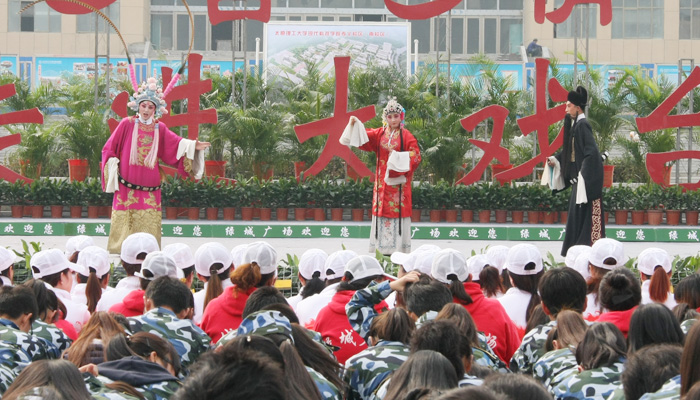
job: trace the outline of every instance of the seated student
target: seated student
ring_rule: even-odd
[[[682,279],[676,286],[674,290],[674,300],[680,305],[681,303],[686,304],[688,308],[696,311],[700,311],[700,274],[692,274]],[[697,318],[687,318],[681,322],[681,329],[687,334],[692,326],[697,322]]]
[[[590,276],[587,280],[588,293],[587,298],[587,305],[586,309],[583,313],[584,318],[592,321],[596,320],[601,313],[601,309],[600,300],[598,296],[600,284],[604,276],[609,272],[617,267],[624,266],[626,259],[622,243],[616,240],[608,238],[602,238],[595,242],[588,254],[589,267],[588,268]]]
[[[194,294],[194,323],[200,324],[205,310],[209,303],[220,295],[228,288],[232,286],[231,274],[233,263],[230,252],[221,244],[217,242],[209,242],[200,246],[195,253],[194,260],[194,265],[197,272],[197,276],[199,280],[204,282],[204,288]]]
[[[173,243],[164,247],[162,251],[167,255],[173,258],[179,271],[182,271],[182,280],[188,289],[191,288],[194,279],[195,269],[195,262],[194,255],[189,245],[182,243]]]
[[[31,329],[32,323],[38,314],[36,301],[32,291],[25,286],[20,285],[16,287],[0,287],[0,341],[17,350],[15,354],[17,363],[22,367],[33,361],[51,358],[58,358],[60,354],[53,344],[29,333]]]
[[[364,337],[360,336],[353,330],[346,314],[346,306],[352,298],[356,291],[366,288],[372,281],[385,279],[386,275],[382,267],[375,257],[363,255],[349,260],[345,267],[344,277],[330,303],[319,312],[314,325],[314,330],[321,334],[324,341],[339,348],[334,354],[342,365],[352,356],[367,348],[367,344]],[[387,309],[386,305],[382,300],[376,308],[380,309]]]
[[[343,277],[345,266],[349,260],[357,256],[357,253],[351,250],[340,250],[329,255],[324,265],[324,274],[326,278],[326,287],[319,293],[300,300],[295,309],[300,321],[300,324],[308,328],[313,328],[317,315],[332,299]]]
[[[700,380],[700,324],[695,324],[690,330],[686,338],[681,360],[680,369],[681,380],[680,378],[680,388],[679,392],[681,397],[689,396],[691,388],[698,385],[697,384]]]
[[[368,348],[346,360],[343,378],[349,388],[348,399],[368,399],[376,391],[383,381],[405,362],[409,355],[408,344],[415,328],[415,324],[406,311],[401,308],[394,308],[377,316],[372,322],[370,327]]]
[[[469,271],[467,261],[461,253],[452,249],[443,249],[434,256],[432,267],[432,276],[437,280],[448,286],[455,302],[463,306],[471,315],[479,331],[483,332],[493,345],[493,350],[502,361],[509,361],[520,343],[520,336],[517,328],[500,302],[494,299],[489,299],[484,296],[480,284],[472,282],[473,276]]]
[[[669,344],[654,344],[643,348],[631,355],[625,364],[625,369],[621,376],[624,395],[624,400],[637,400],[647,393],[653,393],[658,391],[670,380],[674,379],[678,381],[678,389],[680,386],[680,367],[682,352],[682,346]]]
[[[574,369],[578,367],[574,351],[585,335],[588,327],[580,312],[567,310],[563,310],[558,313],[556,320],[556,325],[549,333],[545,347],[546,353],[537,361],[533,369],[533,376],[544,385],[548,388],[556,387],[568,374],[569,370]]]
[[[531,374],[533,367],[540,357],[546,353],[545,345],[548,334],[556,324],[555,320],[559,312],[563,310],[570,310],[581,313],[585,309],[586,301],[586,284],[581,275],[569,268],[552,268],[543,275],[540,281],[539,288],[543,309],[549,316],[551,320],[548,324],[540,326],[526,334],[520,346],[511,359],[510,368],[513,372]]]
[[[77,264],[83,267],[85,275],[81,273],[77,273],[77,283],[71,291],[71,296],[74,301],[81,304],[85,304],[91,314],[95,311],[98,303],[104,291],[113,290],[108,286],[110,275],[109,253],[103,248],[96,246],[88,246],[78,253]]]
[[[287,399],[288,387],[280,377],[284,375],[283,367],[279,363],[257,351],[249,350],[243,350],[234,346],[223,346],[221,350],[204,354],[195,365],[192,373],[172,398],[172,400],[189,400],[193,399],[206,400],[230,399],[235,400],[272,400]],[[218,379],[210,379],[215,375]]]
[[[607,322],[596,322],[588,329],[583,339],[576,349],[576,359],[579,366],[578,370],[572,370],[569,376],[562,380],[560,384],[552,388],[553,395],[559,399],[575,398],[580,399],[598,399],[605,398],[620,386],[621,373],[624,369],[624,363],[626,355],[626,345],[624,337],[616,326]]]
[[[181,385],[177,377],[180,371],[179,355],[168,341],[150,333],[139,332],[127,338],[121,334],[112,338],[105,349],[105,355],[106,361],[101,364],[85,366],[84,370],[96,376],[101,383],[108,385],[118,381],[132,387],[148,400],[165,400],[170,399]],[[89,385],[88,390],[94,394],[95,390],[102,388]]]
[[[73,301],[70,292],[73,282],[73,273],[77,272],[85,273],[82,267],[69,261],[61,251],[57,249],[49,249],[40,251],[32,255],[30,263],[32,269],[33,277],[36,279],[40,278],[51,286],[51,289],[66,307],[67,313],[64,318],[72,324],[78,334],[84,323],[86,323],[90,316],[87,306]]]
[[[438,352],[430,350],[421,350],[412,354],[405,363],[400,366],[393,375],[387,389],[385,400],[403,400],[409,398],[416,391],[423,389],[433,389],[439,391],[445,391],[457,387],[458,378],[451,364],[447,358]]]
[[[123,302],[113,305],[109,311],[121,314],[127,317],[132,317],[144,314],[144,297],[145,291],[151,282],[157,278],[163,276],[168,276],[173,278],[177,278],[177,268],[173,259],[160,251],[155,251],[148,254],[144,260],[143,265],[140,272],[136,272],[135,276],[139,278],[141,288],[133,290],[124,298]]]
[[[625,268],[617,268],[605,275],[600,284],[599,295],[600,304],[603,308],[603,312],[597,320],[599,322],[611,322],[617,326],[626,338],[629,331],[629,325],[631,317],[641,301],[641,290],[639,282],[631,271]]]
[[[55,325],[55,321],[58,317],[58,299],[55,293],[47,288],[45,283],[40,280],[31,279],[21,284],[32,290],[37,303],[37,315],[32,324],[31,331],[33,335],[42,338],[55,346],[60,354],[64,352],[71,344],[73,340],[64,330],[59,328]],[[73,329],[70,333],[74,334],[77,340],[77,334]],[[73,325],[67,324],[71,329]]]
[[[483,387],[490,390],[496,394],[500,400],[550,400],[553,398],[542,385],[531,377],[523,374],[493,374],[485,379]]]
[[[134,274],[140,271],[143,262],[146,256],[151,252],[158,251],[160,247],[157,240],[153,235],[143,232],[138,232],[130,235],[123,241],[120,253],[121,264],[127,275],[119,281],[114,289],[103,294],[98,303],[96,311],[109,311],[112,306],[122,302],[125,296],[135,290],[140,289],[140,279]]]
[[[188,311],[189,291],[187,287],[177,279],[169,276],[162,276],[150,282],[145,292],[145,306],[146,312],[142,315],[129,318],[129,322],[132,332],[149,332],[169,340],[179,354],[182,367],[186,370],[192,364],[205,352],[209,349],[211,340],[205,333],[190,320],[182,317]]]
[[[325,287],[325,272],[324,268],[326,260],[328,256],[326,252],[320,249],[314,248],[305,251],[299,260],[298,275],[299,282],[302,287],[298,294],[289,298],[287,301],[294,309],[301,300],[310,296],[321,292]]]
[[[498,299],[508,315],[515,324],[521,337],[527,332],[524,332],[527,322],[533,310],[540,302],[540,297],[537,290],[539,281],[544,273],[542,259],[540,252],[535,245],[525,243],[521,243],[510,248],[506,263],[512,286],[503,296]]]
[[[505,287],[502,282],[500,272],[496,267],[491,265],[489,257],[484,254],[477,254],[467,259],[467,266],[473,282],[478,282],[485,297],[490,298],[500,298],[506,291]]]
[[[0,247],[0,280],[1,286],[13,286],[14,267],[14,263],[17,258],[16,254],[10,250],[4,247]]]
[[[105,361],[104,354],[104,349],[111,339],[117,335],[124,335],[125,331],[124,327],[118,323],[111,313],[100,311],[96,311],[91,317],[78,338],[67,351],[63,353],[63,357],[78,367],[82,367],[88,364],[99,364]]]
[[[78,235],[69,238],[66,242],[64,255],[65,254],[67,259],[71,262],[76,263],[80,251],[87,247],[95,245],[93,238],[89,236],[85,235]]]
[[[501,282],[504,288],[505,289],[501,295],[505,293],[511,286],[509,275],[507,270],[505,267],[507,256],[510,249],[506,246],[500,245],[496,245],[494,246],[489,246],[486,252],[486,255],[489,261],[489,264],[497,269],[501,277]]]
[[[583,245],[574,245],[569,248],[566,255],[565,260],[565,265],[570,268],[574,269],[582,275],[584,279],[588,280],[590,278],[590,274],[588,266],[588,258],[591,250],[591,246]],[[585,255],[583,258],[579,259],[580,255]]]
[[[672,287],[670,279],[673,272],[671,258],[665,250],[653,247],[647,248],[640,253],[637,259],[637,268],[639,271],[642,284],[641,288],[642,292],[642,299],[641,304],[648,304],[652,302],[657,302],[663,304],[671,310],[676,304],[672,294]]]
[[[700,318],[700,313],[698,313],[696,309],[690,308],[687,303],[680,303],[676,305],[672,311],[677,320],[681,322],[681,330],[685,336],[696,321],[697,323],[697,318]]]
[[[663,305],[658,303],[652,303],[639,306],[632,315],[629,326],[628,343],[628,355],[630,355],[646,346],[654,344],[670,344],[683,345],[684,341],[684,335],[681,329],[678,321],[670,310]]]
[[[89,400],[93,399],[83,383],[83,379],[79,370],[72,364],[64,360],[39,360],[31,364],[23,370],[8,389],[3,395],[3,399],[30,399],[39,398],[44,399],[55,398],[77,400]],[[32,389],[43,388],[52,390],[56,397],[46,396],[44,391],[32,391]]]
[[[261,286],[274,286],[277,270],[277,254],[274,248],[266,242],[259,241],[248,244],[244,258],[244,264],[236,267],[230,278],[234,285],[227,288],[217,297],[211,300],[204,311],[200,326],[215,343],[228,331],[237,329],[243,319],[242,314],[245,304],[251,293]]]

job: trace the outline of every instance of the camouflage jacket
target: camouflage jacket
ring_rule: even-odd
[[[357,290],[350,301],[346,305],[346,312],[351,326],[355,332],[367,342],[368,342],[370,327],[373,320],[378,314],[374,307],[385,299],[392,291],[389,285],[390,281],[385,281],[378,284],[371,284],[366,289]]]
[[[58,349],[59,354],[62,354],[72,344],[72,340],[59,328],[52,324],[49,324],[41,320],[37,319],[32,324],[32,334],[43,339],[52,344]]]
[[[19,364],[15,361],[17,349],[0,342],[0,395],[4,393],[21,371]]]
[[[681,376],[678,375],[666,382],[657,392],[644,394],[639,400],[663,400],[680,399],[681,380]]]
[[[17,326],[11,321],[4,319],[0,319],[0,341],[5,343],[21,351],[15,352],[16,357],[15,361],[19,364],[25,366],[31,362],[44,359],[57,359],[60,355],[58,349],[52,344],[43,339],[19,330]]]
[[[542,356],[535,364],[533,371],[533,376],[550,390],[558,385],[563,380],[568,377],[567,371],[573,370],[577,372],[577,365],[576,358],[569,348],[564,348],[551,351]]]
[[[687,320],[686,320],[681,323],[681,329],[685,335],[687,335],[691,328],[698,320],[697,318],[692,318]]]
[[[106,387],[104,382],[89,373],[84,373],[82,374],[85,385],[92,397],[97,400],[131,400],[136,398],[131,395],[114,390]]]
[[[171,398],[181,385],[180,381],[164,381],[157,383],[139,386],[135,386],[133,387],[148,400],[167,400]],[[100,375],[96,378],[104,385],[105,384],[113,383],[113,381],[106,377]],[[112,392],[121,397],[115,397],[118,399],[129,399],[124,393]]]
[[[461,380],[459,380],[458,385],[458,387],[473,386],[481,386],[483,383],[483,379],[465,373]]]
[[[624,368],[625,359],[620,359],[609,367],[601,367],[572,374],[558,385],[551,389],[555,399],[560,400],[575,399],[579,400],[588,399],[601,399],[610,396],[621,384],[620,378]]]
[[[409,349],[404,343],[393,341],[381,341],[376,345],[371,347],[348,359],[345,364],[345,370],[343,378],[348,385],[348,400],[362,399],[367,400],[378,389],[382,382],[402,364],[406,361],[410,353]]]
[[[128,318],[131,329],[134,333],[143,331],[155,334],[168,340],[172,343],[181,358],[181,364],[185,369],[195,362],[199,356],[209,349],[211,340],[209,336],[200,328],[195,325],[191,320],[185,319],[178,319],[173,311],[163,308],[154,308],[142,315]]]
[[[321,398],[325,400],[343,400],[343,396],[341,392],[334,384],[329,381],[321,374],[312,368],[307,366],[306,368],[321,394]]]
[[[510,372],[508,366],[499,358],[488,344],[488,338],[481,332],[477,332],[479,347],[472,347],[473,357],[473,363],[490,369],[497,372],[504,373]]]
[[[514,354],[510,362],[510,370],[514,372],[518,372],[526,374],[532,374],[535,363],[546,353],[545,344],[547,337],[552,328],[556,325],[556,321],[551,321],[548,323],[537,327],[526,334],[523,339],[519,347]]]

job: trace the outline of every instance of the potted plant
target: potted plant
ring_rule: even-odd
[[[482,182],[478,184],[478,190],[476,196],[477,203],[476,201],[475,207],[478,211],[479,223],[489,223],[491,218],[495,190],[494,185],[489,182]]]
[[[666,223],[669,225],[679,225],[680,223],[682,211],[685,204],[684,197],[685,195],[682,190],[682,186],[673,186],[665,189]]]
[[[82,181],[74,181],[69,183],[68,187],[70,188],[66,197],[67,204],[69,204],[69,210],[71,218],[81,218],[82,214],[82,210],[85,205],[87,205],[86,190],[86,184]]]
[[[420,222],[421,220],[422,210],[426,208],[425,199],[425,195],[422,184],[412,185],[412,209],[411,222]]]
[[[258,204],[260,212],[260,220],[267,221],[271,220],[272,211],[272,207],[277,204],[278,194],[276,190],[276,182],[269,180],[267,181],[258,181],[258,198],[259,202]]]
[[[353,221],[363,221],[365,209],[369,201],[371,201],[371,195],[368,199],[367,196],[364,182],[369,182],[368,178],[360,180],[350,180],[345,183],[346,190],[345,203],[346,207],[351,208],[351,216]]]
[[[234,220],[236,207],[240,207],[240,201],[236,188],[236,184],[226,181],[223,185],[219,187],[221,197],[222,201],[222,212],[224,220]]]
[[[186,208],[187,219],[191,220],[195,220],[199,219],[202,192],[201,187],[197,182],[191,179],[182,179],[182,199],[181,206]]]
[[[86,179],[84,187],[84,195],[85,195],[88,207],[87,208],[87,212],[88,218],[98,218],[99,212],[99,208],[103,203],[103,191],[101,186],[101,182],[97,179]]]
[[[29,185],[21,180],[16,180],[15,182],[6,184],[3,189],[3,193],[6,204],[10,206],[11,210],[11,214],[13,218],[22,218],[23,214],[23,208],[27,203],[29,192]]]
[[[693,226],[698,226],[698,216],[700,208],[700,190],[687,190],[684,194],[683,198],[685,202],[685,211],[686,225]]]
[[[663,219],[663,212],[666,208],[666,193],[664,189],[655,184],[649,184],[640,188],[641,190],[646,191],[647,207],[646,211],[649,225],[660,225]]]
[[[235,189],[236,195],[240,203],[242,221],[243,220],[249,221],[253,219],[253,213],[254,207],[258,199],[259,185],[256,177],[248,179],[245,179],[239,176]]]
[[[343,197],[344,199],[346,185],[341,183],[338,181],[329,181],[329,184],[327,186],[327,205],[330,209],[331,221],[341,221],[343,218]]]
[[[166,219],[169,219],[173,220],[178,218],[179,211],[179,207],[183,207],[182,203],[185,195],[183,185],[183,181],[181,178],[172,176],[166,176],[161,188],[161,202],[165,210]]]
[[[100,158],[96,156],[101,150],[110,135],[110,131],[107,121],[107,114],[93,108],[85,110],[79,110],[69,113],[67,121],[58,124],[56,131],[67,149],[75,158],[68,160],[69,168],[69,180],[84,180],[91,174],[95,175],[100,169]]]
[[[305,181],[300,181],[296,185],[290,186],[291,190],[288,194],[288,199],[290,203],[290,208],[294,208],[294,217],[296,221],[302,221],[306,220],[306,213],[309,202],[308,190],[309,186]]]
[[[278,221],[286,221],[288,218],[289,204],[288,200],[287,202],[282,201],[293,189],[291,188],[297,185],[297,183],[295,180],[287,178],[281,178],[277,181],[276,190],[276,194],[277,202],[275,214]]]
[[[222,204],[222,192],[217,181],[214,177],[206,177],[198,182],[201,193],[202,204],[205,208],[205,216],[207,220],[217,220],[218,216],[219,208]]]
[[[63,214],[63,211],[66,199],[65,199],[68,188],[67,181],[60,179],[54,180],[48,180],[47,182],[50,193],[50,202],[51,218],[62,218]]]
[[[511,207],[512,197],[514,190],[510,185],[496,185],[491,187],[493,192],[490,197],[495,211],[495,223],[507,223],[508,211]]]
[[[465,223],[469,223],[473,222],[473,215],[476,204],[475,196],[478,194],[473,185],[467,186],[468,185],[457,184],[455,191],[455,201],[461,210],[461,221]]]
[[[546,187],[540,185],[534,184],[540,191],[540,200],[541,198],[540,208],[542,212],[541,216],[544,224],[553,224],[557,222],[558,213],[558,209],[557,202],[559,201],[559,197],[566,197],[564,196],[558,196]]]
[[[538,185],[532,184],[527,184],[529,185],[524,185],[525,195],[528,200],[525,206],[528,222],[530,224],[538,224],[540,221],[540,212],[542,209],[542,200],[541,196],[542,192],[539,190]]]
[[[527,185],[514,185],[511,189],[511,199],[509,202],[509,207],[511,214],[511,222],[515,224],[522,224],[524,220],[524,212],[525,205],[528,201],[527,196]]]

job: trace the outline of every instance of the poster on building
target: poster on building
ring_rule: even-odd
[[[0,56],[0,75],[7,74],[17,75],[17,56]]]
[[[295,84],[301,83],[312,65],[323,75],[333,74],[335,56],[351,56],[351,68],[365,68],[369,66],[387,67],[392,66],[405,71],[409,75],[410,27],[409,23],[364,23],[360,22],[348,23],[311,24],[303,22],[269,22],[264,28],[264,53],[266,77],[279,76],[286,78]]]
[[[36,57],[36,74],[39,84],[63,85],[71,75],[78,75],[83,76],[89,79],[94,79],[96,71],[101,75],[105,74],[107,70],[107,62],[106,58],[98,58],[99,66],[96,69],[95,58],[47,57]],[[112,78],[121,79],[126,79],[128,76],[128,61],[124,58],[111,58],[109,65]]]

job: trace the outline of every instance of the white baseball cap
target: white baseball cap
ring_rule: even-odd
[[[142,253],[148,253],[159,250],[159,245],[157,239],[151,234],[143,232],[138,232],[130,235],[122,242],[120,259],[129,264],[142,264],[143,260],[137,259],[137,256]]]
[[[210,267],[214,264],[219,263],[223,265],[217,271],[217,275],[223,272],[228,268],[230,268],[233,262],[230,252],[225,246],[217,242],[209,242],[200,246],[195,253],[194,260],[195,269],[199,275],[208,277],[211,276]]]
[[[174,259],[161,251],[154,251],[149,253],[143,261],[141,271],[134,274],[136,276],[148,280],[153,280],[162,276],[169,276],[173,278],[178,278],[178,269]],[[146,272],[151,272],[147,276]]]
[[[409,253],[397,252],[392,253],[390,257],[391,262],[395,264],[401,265],[406,272],[409,272],[416,269],[415,267],[415,263],[417,259],[422,253],[427,252],[431,252],[435,253],[441,250],[439,246],[434,245],[430,244],[424,244]]]
[[[386,274],[382,267],[376,258],[368,255],[361,255],[356,257],[355,257],[348,261],[345,267],[345,272],[350,272],[354,278],[348,283],[351,283],[364,278],[380,275],[395,279],[393,276]]]
[[[568,267],[573,268],[576,260],[579,254],[586,251],[590,251],[591,246],[583,245],[574,245],[568,249],[565,259],[565,265]]]
[[[480,280],[479,276],[482,270],[487,266],[491,265],[489,258],[486,254],[477,254],[467,259],[467,264],[468,270],[471,275],[473,281],[478,281]]]
[[[77,264],[83,267],[86,273],[89,275],[90,269],[94,269],[98,278],[101,278],[110,272],[109,255],[108,251],[98,246],[88,246],[81,250],[78,256]]]
[[[507,257],[505,267],[509,272],[518,275],[534,275],[543,270],[543,265],[541,253],[537,247],[531,244],[525,243],[521,243],[510,248]]]
[[[0,247],[0,272],[4,271],[10,267],[18,258],[14,252],[4,247]]]
[[[448,284],[452,282],[447,277],[453,274],[457,276],[458,280],[462,282],[468,278],[469,274],[466,258],[462,253],[456,250],[447,248],[438,252],[434,257],[431,270],[431,274],[433,278],[443,283]]]
[[[262,275],[274,273],[276,274],[277,270],[277,255],[276,251],[269,243],[262,241],[257,241],[249,244],[244,255],[244,263],[251,263],[256,262],[260,269]]]
[[[490,246],[487,251],[486,254],[489,259],[489,265],[493,266],[499,270],[499,273],[502,272],[505,266],[507,255],[509,251],[509,247],[502,245],[496,245],[494,246]]]
[[[603,269],[610,270],[624,265],[627,259],[624,253],[624,248],[622,243],[614,239],[608,238],[601,238],[594,243],[591,248],[591,252],[589,256],[589,261],[592,265]],[[604,264],[607,259],[614,261],[614,264]]]
[[[71,237],[66,241],[65,248],[66,248],[65,253],[66,257],[70,257],[77,251],[81,251],[86,247],[95,245],[93,238],[89,236],[83,235],[80,235]]]
[[[234,268],[244,263],[244,258],[245,252],[248,246],[247,244],[242,244],[234,247],[231,251],[232,260]]]
[[[577,257],[572,268],[581,274],[583,278],[587,281],[590,277],[589,264],[589,259],[591,250],[589,248],[580,253]]]
[[[646,275],[653,275],[655,269],[659,266],[663,268],[666,273],[672,272],[672,262],[668,253],[663,249],[651,247],[644,250],[639,254],[637,261],[637,269],[642,273]]]
[[[404,268],[406,272],[417,271],[428,276],[432,276],[432,267],[433,261],[438,251],[425,251],[416,255],[415,261],[412,261],[412,266],[408,269]]]
[[[315,272],[319,272],[319,279],[325,280],[325,272],[324,268],[327,257],[328,259],[328,255],[324,250],[313,248],[304,252],[299,262],[299,274],[307,280],[312,279]]]
[[[32,268],[34,278],[40,278],[52,275],[68,269],[79,273],[85,276],[89,275],[85,271],[83,267],[74,263],[70,262],[64,253],[58,249],[50,249],[40,251],[34,254],[31,259],[30,264]],[[34,268],[38,269],[38,272],[34,272]]]
[[[195,264],[195,259],[192,251],[189,245],[182,243],[174,243],[164,247],[162,251],[173,258],[175,262],[178,269],[181,270],[191,267]]]
[[[350,260],[358,256],[357,253],[351,250],[340,250],[330,254],[326,260],[324,267],[324,273],[327,280],[331,280],[339,278],[342,278],[345,270],[345,267]],[[330,275],[328,272],[329,270],[333,272]]]

